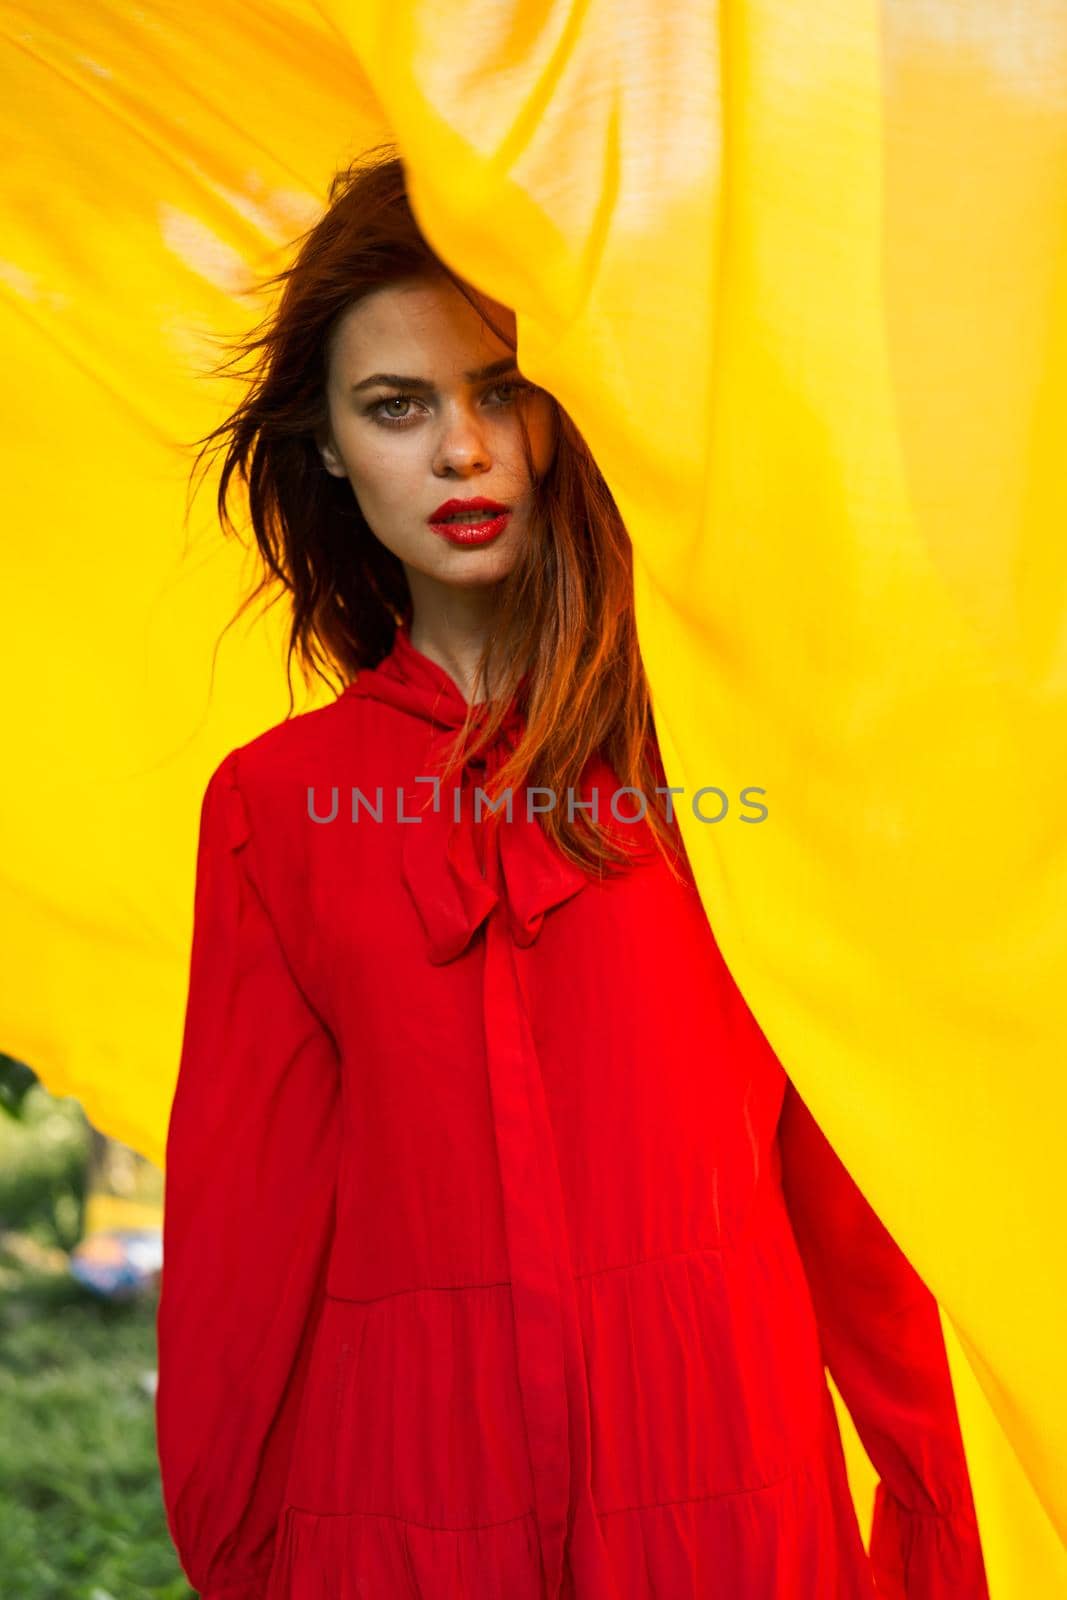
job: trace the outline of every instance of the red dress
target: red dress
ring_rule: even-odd
[[[464,768],[458,822],[451,780],[432,811],[434,762],[466,711],[458,686],[400,630],[391,654],[325,707],[289,719],[226,756],[203,797],[185,1035],[167,1142],[163,1281],[158,1316],[157,1434],[166,1514],[185,1571],[207,1600],[872,1600],[987,1600],[982,1558],[936,1305],[822,1138],[731,979],[690,878],[680,885],[650,846],[622,877],[589,879],[557,851],[515,793],[512,821],[474,823],[468,804],[522,727],[517,705],[486,759]],[[863,1551],[823,1364],[829,1367],[880,1475],[871,1557]],[[581,785],[610,827],[614,776],[597,757]],[[644,824],[616,834],[650,840]]]

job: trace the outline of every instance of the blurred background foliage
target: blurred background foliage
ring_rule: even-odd
[[[191,1600],[169,1538],[160,1495],[154,1428],[156,1288],[119,1301],[100,1296],[76,1280],[70,1258],[91,1223],[94,1175],[131,1161],[131,1154],[93,1130],[76,1100],[49,1096],[28,1065],[0,1054],[0,1592],[16,1600]]]

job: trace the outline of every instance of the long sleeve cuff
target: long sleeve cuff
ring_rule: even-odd
[[[948,1513],[914,1509],[901,1502],[883,1480],[876,1488],[869,1552],[879,1600],[989,1600],[982,1548],[973,1509],[969,1507]]]
[[[790,1081],[784,1097],[779,1132],[783,1188],[811,1291],[825,1359],[879,1479],[869,1552],[880,1600],[988,1600],[981,1546],[951,1377],[936,1300],[856,1184]]]

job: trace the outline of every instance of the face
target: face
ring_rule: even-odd
[[[329,427],[318,442],[326,470],[349,481],[372,533],[422,581],[466,588],[495,584],[509,572],[528,534],[533,483],[524,456],[520,420],[525,421],[537,478],[550,466],[556,443],[555,412],[549,396],[522,378],[511,351],[448,279],[412,279],[374,292],[349,309],[338,323],[331,349],[327,390]],[[510,509],[502,531],[484,544],[457,544],[433,530],[429,520],[445,501],[489,498]],[[515,339],[515,314],[482,296],[480,302],[508,338]]]

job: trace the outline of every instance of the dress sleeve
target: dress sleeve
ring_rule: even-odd
[[[985,1569],[954,1396],[936,1300],[861,1193],[789,1080],[778,1127],[783,1189],[811,1289],[824,1358],[880,1479],[876,1492],[869,1553],[879,1595],[888,1600],[989,1600]]]
[[[191,956],[182,1048],[166,1143],[162,1277],[157,1319],[156,1433],[165,1512],[181,1565],[204,1600],[264,1600],[296,1422],[314,1331],[323,1303],[340,1145],[340,1076],[336,1046],[295,981],[248,863],[249,827],[232,752],[210,778],[201,808]]]

